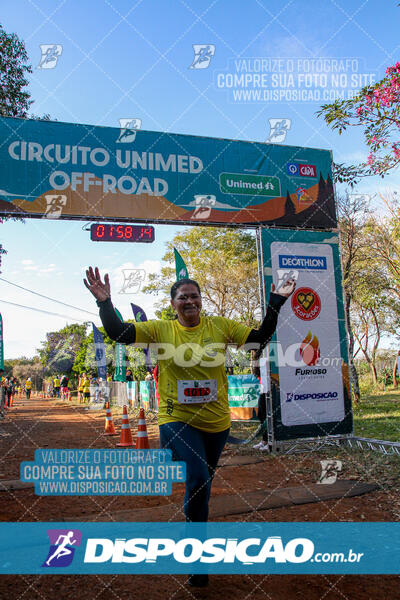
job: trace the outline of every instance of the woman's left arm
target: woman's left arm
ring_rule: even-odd
[[[296,284],[295,280],[290,279],[275,292],[275,287],[272,283],[270,297],[266,315],[259,329],[252,329],[245,343],[261,344],[259,350],[257,350],[257,354],[261,354],[261,352],[272,336],[276,329],[279,312],[281,307],[293,292],[295,288]]]

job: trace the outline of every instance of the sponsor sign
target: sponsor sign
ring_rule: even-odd
[[[306,321],[310,321],[318,317],[321,311],[321,300],[315,289],[308,287],[301,287],[296,289],[291,299],[291,304],[293,312],[299,319]]]
[[[29,217],[68,219],[136,221],[187,224],[209,223],[220,224],[265,224],[304,227],[332,228],[336,226],[332,177],[332,163],[330,151],[266,143],[257,143],[142,130],[138,119],[121,119],[118,128],[4,117],[0,117],[0,214],[17,213]],[[293,174],[287,167],[297,157],[306,162],[297,166],[300,175]],[[305,177],[300,183],[298,176]]]
[[[297,274],[297,287],[289,301],[282,307],[275,336],[281,352],[275,355],[276,380],[279,386],[280,396],[280,416],[283,427],[315,426],[343,421],[345,417],[343,369],[344,365],[339,328],[335,273],[335,264],[332,247],[326,243],[308,243],[288,241],[273,241],[270,245],[272,281],[276,284],[281,280],[283,269]],[[317,435],[324,434],[321,428]]]
[[[287,164],[287,170],[288,174],[294,177],[317,177],[317,170],[315,165],[307,164],[301,164],[296,162],[292,162]]]

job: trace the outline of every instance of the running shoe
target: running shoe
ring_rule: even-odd
[[[189,575],[187,582],[189,586],[196,587],[205,587],[207,586],[209,582],[208,575],[206,574],[196,574],[192,575]]]

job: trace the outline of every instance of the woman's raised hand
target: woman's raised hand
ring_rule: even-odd
[[[281,285],[278,289],[276,289],[274,284],[271,285],[271,292],[283,296],[287,298],[293,293],[296,286],[296,280],[294,279],[289,279]]]
[[[101,302],[111,297],[111,293],[109,279],[108,273],[104,275],[104,283],[101,279],[100,273],[98,267],[94,269],[90,266],[86,271],[86,279],[83,280],[85,285],[97,300]]]

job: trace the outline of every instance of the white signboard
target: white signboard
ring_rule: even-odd
[[[284,242],[272,242],[271,247],[273,281],[276,286],[289,277],[295,278],[297,282],[295,292],[281,309],[277,330],[277,340],[280,347],[278,364],[282,423],[286,426],[290,426],[339,421],[344,420],[344,400],[342,370],[333,259],[331,247],[327,244],[307,244]]]

